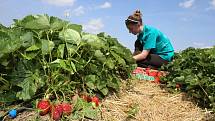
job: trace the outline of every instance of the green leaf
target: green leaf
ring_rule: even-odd
[[[6,60],[7,59],[2,59],[1,61],[1,65],[6,66],[11,62]]]
[[[36,56],[29,56],[26,54],[20,53],[23,58],[27,60],[30,60],[34,58]]]
[[[95,89],[96,77],[96,75],[88,75],[85,77],[86,85],[91,89]]]
[[[115,65],[113,60],[110,58],[108,58],[105,63],[106,63],[107,67],[111,69],[114,69]]]
[[[67,21],[65,21],[53,16],[51,16],[50,19],[50,25],[51,29],[55,30],[59,30],[68,25],[70,23]]]
[[[33,45],[34,44],[35,44],[33,37],[33,33],[29,32],[26,33],[20,37],[20,41],[22,42],[22,46],[24,47],[28,47]]]
[[[58,47],[57,54],[58,52],[58,57],[63,58],[64,56],[64,52],[65,44],[60,44]]]
[[[68,50],[68,55],[70,56],[76,53],[77,53],[77,49],[76,51],[77,47],[78,46],[73,45],[68,43],[67,45],[66,43],[67,52]]]
[[[67,43],[79,45],[81,40],[80,34],[76,31],[72,29],[64,29],[66,30],[62,30],[59,34],[59,38]]]
[[[1,51],[0,56],[0,58],[6,55],[7,54],[12,53],[10,52],[15,52],[17,50],[22,46],[23,42],[22,40],[21,42],[20,36],[22,36],[22,32],[19,30],[17,30],[13,29],[15,30],[1,31],[0,32],[0,53]]]
[[[38,72],[34,73],[34,74],[30,72],[29,71],[29,75],[27,75],[27,76],[23,81],[18,84],[18,86],[22,88],[23,89],[19,92],[17,92],[16,97],[18,97],[20,99],[26,100],[31,99],[32,96],[35,95],[35,92],[44,85],[44,81],[40,78]]]
[[[92,107],[88,107],[84,109],[83,112],[85,117],[92,119],[98,119],[98,115],[99,111],[98,109],[93,109]]]
[[[127,119],[134,117],[135,117],[135,115],[139,112],[140,108],[138,104],[133,104],[132,106],[131,104],[130,110],[126,113],[128,113],[128,115]]]
[[[96,85],[99,90],[101,90],[106,87],[107,83],[107,81],[102,79],[98,79],[100,80],[97,80],[97,85]]]
[[[78,98],[77,101],[74,106],[74,110],[73,114],[68,118],[73,119],[82,119],[84,117],[92,119],[98,119],[98,113],[100,112],[99,109],[99,108],[94,109],[92,103],[89,103],[80,98]]]
[[[73,68],[70,64],[72,63],[68,60],[56,59],[55,61],[51,62],[51,66],[54,67],[60,68],[64,70],[68,71],[72,74],[74,74],[75,69],[74,71]]]
[[[119,56],[119,55],[112,51],[111,52],[112,56],[115,58],[118,63],[124,66],[126,65],[125,60]]]
[[[71,61],[70,63],[72,68],[74,71],[75,72],[77,72],[75,64]]]
[[[181,82],[185,81],[185,77],[183,76],[178,77],[174,78],[173,82]]]
[[[92,48],[96,49],[100,49],[105,46],[102,40],[98,38],[100,37],[97,36],[92,34],[85,34],[83,35],[82,36],[82,40],[87,42]]]
[[[33,45],[31,46],[30,47],[25,50],[27,51],[33,51],[41,49],[36,45]]]
[[[20,98],[18,99],[28,100],[26,99],[31,99],[31,97],[35,94],[36,90],[36,87],[33,82],[35,80],[30,77],[25,79],[24,80],[24,81],[17,86],[23,87],[21,88],[24,89],[20,92],[18,92],[16,96]]]
[[[11,91],[6,92],[8,93],[0,93],[0,102],[6,103],[16,101],[17,100],[16,95],[16,93]]]
[[[69,24],[67,27],[67,28],[72,29],[80,33],[82,32],[82,26],[81,25],[73,24]]]
[[[50,54],[53,49],[55,45],[53,41],[46,40],[42,39],[44,40],[40,40],[42,41],[42,45],[41,50],[42,48],[42,53],[43,55]]]
[[[120,81],[116,76],[112,75],[113,76],[109,75],[108,78],[107,82],[107,86],[112,88],[116,90],[118,90],[120,86]]]
[[[107,95],[109,91],[108,92],[108,88],[104,88],[99,91],[101,91],[103,95]]]
[[[95,56],[99,61],[103,62],[107,59],[106,58],[100,50],[96,50],[95,52]]]
[[[27,29],[48,29],[50,28],[49,17],[46,15],[30,15],[25,17],[21,20],[15,20],[15,25],[21,27],[23,27]]]

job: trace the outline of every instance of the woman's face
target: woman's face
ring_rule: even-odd
[[[133,33],[132,34],[136,35],[141,32],[141,25],[139,24],[128,24],[127,27],[129,31],[129,33]]]

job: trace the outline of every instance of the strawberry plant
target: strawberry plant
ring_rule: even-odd
[[[172,88],[181,88],[181,91],[183,91],[187,92],[187,94],[196,99],[197,103],[201,106],[215,110],[215,91],[214,93],[215,87],[215,70],[214,72],[215,66],[215,47],[211,47],[213,48],[203,49],[187,48],[181,52],[177,53],[175,58],[172,62],[167,65],[163,67],[163,69],[169,71],[169,73],[166,77],[162,79],[162,82],[167,84],[167,87]]]
[[[115,91],[119,90],[121,79],[128,79],[132,70],[136,65],[132,57],[130,50],[121,45],[116,38],[114,38],[104,33],[94,34],[87,33],[82,31],[82,26],[65,21],[53,16],[43,15],[30,15],[19,20],[14,18],[14,22],[11,26],[7,27],[0,24],[0,98],[0,102],[6,104],[17,101],[25,101],[35,99],[35,97],[47,97],[53,100],[60,101],[71,101],[71,95],[82,92],[93,95],[96,93],[105,96],[111,91]],[[54,110],[53,114],[56,114],[56,119],[58,119],[57,112],[59,112]]]

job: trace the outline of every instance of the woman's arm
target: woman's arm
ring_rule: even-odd
[[[148,55],[150,51],[151,50],[144,50],[139,54],[132,57],[137,61],[144,60]]]

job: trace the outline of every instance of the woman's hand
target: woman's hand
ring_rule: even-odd
[[[141,53],[134,56],[132,57],[137,61],[144,60],[148,55],[150,51],[151,50],[143,50]]]

